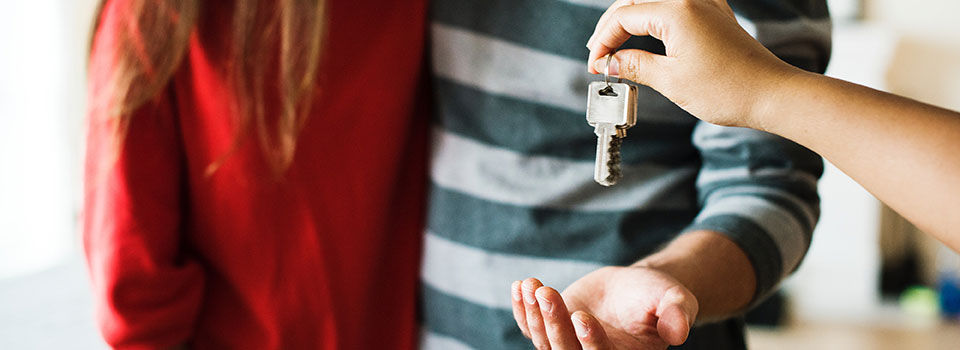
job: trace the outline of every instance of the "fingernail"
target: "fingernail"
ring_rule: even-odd
[[[553,309],[553,304],[548,300],[544,297],[539,295],[535,295],[540,305],[541,310],[544,310],[548,313],[552,313]]]
[[[608,56],[604,56],[594,61],[594,66],[597,71],[601,73],[601,74],[605,72],[606,67],[608,59]],[[614,76],[619,75],[619,63],[616,56],[610,56],[610,64],[609,75]]]
[[[522,298],[520,290],[520,286],[521,282],[519,281],[515,281],[511,286],[511,290],[512,298],[516,301],[520,301]]]
[[[522,287],[523,300],[528,304],[532,305],[536,304],[536,300],[534,296],[534,290],[529,286],[525,283],[524,283]]]
[[[523,294],[523,298],[526,303],[532,305],[536,304],[536,300],[534,296],[532,294],[525,291]]]
[[[579,315],[576,314],[572,317],[574,321],[573,323],[576,333],[578,337],[583,338],[587,337],[589,330],[586,324]]]

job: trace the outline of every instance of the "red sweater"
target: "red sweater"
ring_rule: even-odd
[[[108,344],[122,348],[155,348],[187,343],[197,348],[308,349],[408,349],[416,346],[416,291],[424,212],[427,115],[421,108],[425,1],[389,0],[328,1],[327,35],[317,92],[309,121],[300,137],[294,163],[281,181],[274,180],[254,137],[247,141],[209,178],[204,169],[229,149],[233,138],[232,91],[226,83],[222,48],[229,31],[229,14],[207,10],[190,41],[187,55],[167,90],[134,113],[126,140],[117,156],[104,115],[89,115],[83,224],[84,246],[94,289],[98,322]],[[92,55],[106,55],[113,51],[119,11],[107,4]],[[91,75],[92,87],[108,77]]]

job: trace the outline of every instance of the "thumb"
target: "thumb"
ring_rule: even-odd
[[[657,326],[658,333],[662,339],[672,345],[680,345],[684,343],[695,320],[698,310],[698,304],[694,295],[688,290],[680,286],[674,286],[666,291],[661,299],[657,311],[657,315],[658,319]]]
[[[662,68],[664,56],[637,49],[630,49],[626,50],[617,51],[610,60],[609,75],[616,76],[644,85],[655,87],[656,83],[659,79],[658,75],[664,70]],[[593,63],[593,67],[601,74],[606,71],[608,59],[607,55],[596,59]]]

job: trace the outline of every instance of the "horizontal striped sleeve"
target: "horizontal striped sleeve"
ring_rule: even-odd
[[[737,19],[743,28],[779,58],[801,69],[819,73],[824,73],[830,57],[832,26],[825,0],[730,0],[729,3],[737,15]]]
[[[693,141],[702,154],[703,163],[697,182],[702,208],[695,220],[685,231],[708,230],[725,234],[742,248],[752,263],[757,278],[756,299],[760,299],[773,291],[781,280],[798,267],[808,248],[819,213],[819,201],[816,184],[823,168],[822,159],[811,151],[790,141],[768,133],[744,128],[721,127],[707,123],[700,123],[694,132]]]

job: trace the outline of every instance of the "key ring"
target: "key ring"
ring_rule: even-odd
[[[607,56],[607,59],[604,72],[604,81],[607,85],[607,87],[611,87],[609,79],[609,69],[610,65],[613,55],[616,51],[616,49],[612,50]],[[622,83],[622,77],[618,77],[618,83]]]

